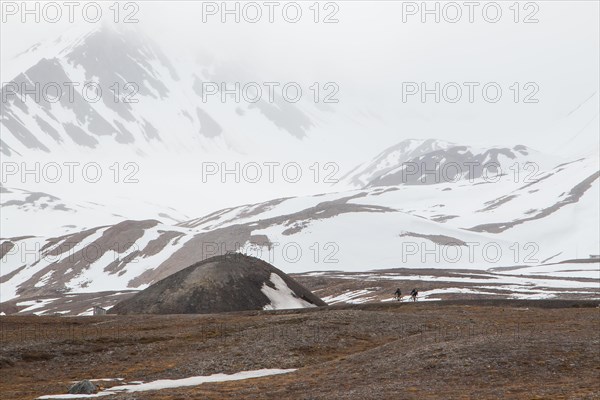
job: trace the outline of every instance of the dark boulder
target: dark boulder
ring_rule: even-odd
[[[71,394],[92,394],[96,393],[98,389],[97,386],[90,381],[88,380],[83,380],[76,383],[69,388],[68,393]]]

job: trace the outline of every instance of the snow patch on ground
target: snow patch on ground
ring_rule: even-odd
[[[205,383],[223,382],[256,378],[275,375],[284,374],[296,371],[296,369],[263,369],[259,370],[245,371],[232,374],[215,374],[208,376],[198,376],[179,379],[167,379],[131,385],[121,385],[112,387],[98,393],[89,395],[79,394],[69,394],[47,395],[41,396],[36,399],[65,399],[86,398],[101,397],[124,392],[135,392],[150,391],[195,386]]]
[[[297,297],[280,276],[275,273],[271,273],[270,280],[276,288],[272,288],[265,284],[263,284],[261,291],[270,299],[270,303],[262,308],[265,310],[289,309],[315,307],[315,305]]]
[[[349,291],[337,296],[328,296],[321,299],[329,304],[344,303],[356,304],[365,303],[373,297],[364,297],[364,295],[368,294],[373,290],[369,289],[363,289],[359,290]]]
[[[94,398],[108,396],[113,394],[114,393],[110,393],[100,392],[101,393],[91,394],[68,394],[50,395],[46,395],[38,397],[37,399],[77,399]]]

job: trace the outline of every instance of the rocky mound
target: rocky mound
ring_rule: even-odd
[[[152,285],[133,296],[116,304],[109,312],[119,314],[167,314],[214,313],[249,310],[262,310],[283,309],[325,306],[325,302],[281,271],[270,264],[257,258],[235,253],[210,258],[186,268]]]

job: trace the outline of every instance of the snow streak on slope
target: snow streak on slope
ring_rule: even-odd
[[[265,310],[291,309],[300,308],[316,307],[315,305],[296,296],[293,291],[289,288],[283,279],[279,275],[272,273],[270,277],[270,282],[276,287],[272,288],[265,284],[262,286],[261,291],[270,299],[270,304],[263,306]]]

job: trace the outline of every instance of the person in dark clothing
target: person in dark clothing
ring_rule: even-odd
[[[402,297],[401,291],[398,287],[394,293],[395,299],[398,301],[400,301]]]
[[[416,288],[415,288],[412,290],[410,295],[414,303],[415,301],[416,303],[416,299],[418,295],[418,292]]]

